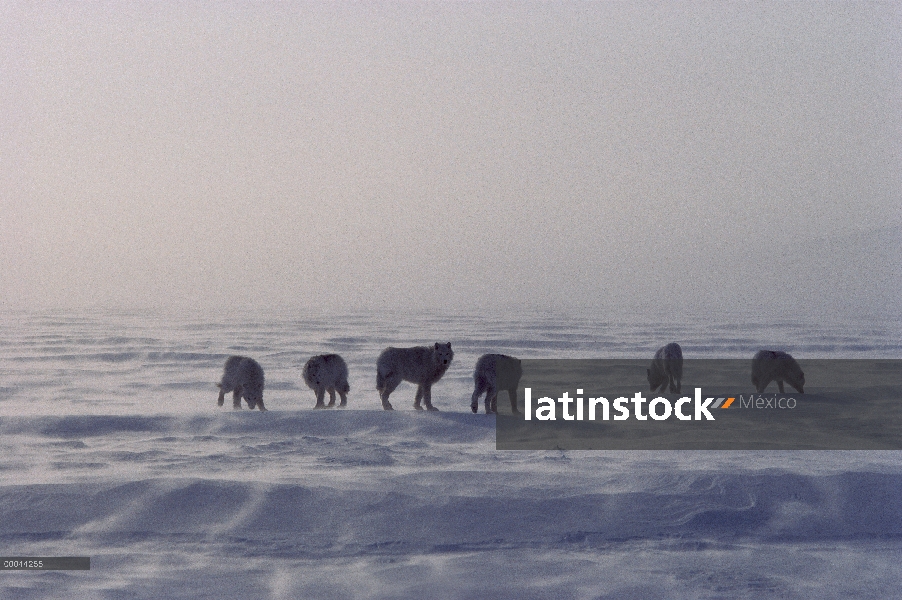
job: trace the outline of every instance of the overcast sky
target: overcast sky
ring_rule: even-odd
[[[251,307],[308,310],[403,307],[490,309],[506,306],[611,308],[656,298],[692,307],[701,295],[751,311],[761,309],[764,297],[830,293],[831,287],[792,289],[792,276],[769,280],[766,267],[778,246],[782,260],[813,260],[830,277],[861,271],[862,257],[844,262],[876,228],[887,241],[862,301],[898,307],[902,249],[893,246],[902,217],[902,9],[898,3],[336,3],[4,3],[0,9],[0,307],[62,306]],[[826,270],[823,255],[806,256],[806,248],[839,250]],[[832,304],[844,304],[847,290],[833,293]]]

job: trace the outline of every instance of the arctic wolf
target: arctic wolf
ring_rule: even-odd
[[[479,358],[476,364],[473,376],[475,385],[470,407],[474,413],[478,413],[478,400],[480,395],[485,393],[485,414],[497,413],[497,397],[499,390],[507,390],[511,404],[513,414],[518,414],[516,392],[522,372],[521,360],[502,354],[485,354]]]
[[[659,388],[663,392],[666,385],[671,393],[680,393],[683,365],[683,358],[681,348],[678,343],[670,343],[657,350],[651,365],[647,370],[647,377],[652,393]]]
[[[762,393],[770,382],[776,380],[780,393],[784,393],[784,381],[788,383],[800,393],[804,393],[803,388],[805,382],[804,375],[796,360],[786,352],[778,351],[760,350],[753,356],[751,380],[758,393]]]
[[[240,356],[231,356],[226,361],[221,382],[217,385],[220,389],[218,401],[219,406],[224,405],[224,395],[229,392],[233,392],[233,409],[241,409],[241,400],[243,396],[251,410],[257,406],[262,411],[266,410],[263,403],[264,373],[260,365],[253,359]]]
[[[349,390],[347,365],[340,355],[334,354],[326,354],[312,357],[308,360],[303,369],[303,381],[316,393],[316,404],[314,408],[325,408],[324,399],[325,392],[328,391],[330,398],[329,407],[335,407],[335,396],[336,390],[341,398],[339,406],[344,408],[347,404],[346,395]]]
[[[384,410],[393,410],[388,397],[402,381],[407,381],[418,385],[415,397],[414,408],[422,411],[420,404],[422,400],[427,410],[438,411],[431,403],[431,386],[442,377],[450,365],[454,356],[450,342],[446,344],[435,343],[433,347],[420,346],[409,348],[386,348],[380,355],[377,361],[377,387]]]

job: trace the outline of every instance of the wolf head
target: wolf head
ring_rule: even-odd
[[[248,404],[249,409],[253,410],[258,404],[262,404],[263,389],[260,387],[253,386],[242,389],[242,394]]]
[[[320,366],[314,359],[310,359],[305,365],[302,374],[305,381],[309,387],[314,388],[318,387],[322,385],[322,379],[320,370]]]
[[[650,386],[650,391],[654,391],[664,382],[665,376],[655,367],[646,369],[647,373],[647,379]]]
[[[453,360],[454,354],[451,348],[451,343],[449,342],[445,344],[434,343],[433,355],[434,359],[439,365],[446,366],[450,365],[451,361]]]
[[[789,363],[787,366],[785,376],[785,381],[800,393],[804,393],[803,389],[805,381],[804,373],[794,359],[790,359]]]
[[[522,374],[522,363],[520,359],[515,358],[511,357],[510,369],[518,382]]]

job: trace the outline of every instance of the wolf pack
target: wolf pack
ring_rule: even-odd
[[[376,387],[384,410],[394,410],[388,398],[404,380],[417,385],[414,402],[415,410],[439,411],[432,403],[431,387],[440,380],[452,363],[454,353],[449,343],[403,348],[387,347],[376,360]],[[521,360],[502,354],[484,354],[477,360],[473,374],[474,386],[470,407],[473,413],[478,413],[480,397],[484,397],[485,414],[497,413],[497,398],[499,391],[507,391],[513,414],[519,414],[517,406],[517,390],[522,373]],[[340,399],[338,407],[346,407],[349,389],[347,364],[341,356],[335,353],[312,356],[302,368],[302,380],[314,393],[316,398],[315,409],[336,407],[336,393]],[[231,356],[226,360],[219,388],[218,406],[223,406],[226,393],[233,393],[233,408],[240,409],[243,398],[250,409],[266,410],[263,402],[264,372],[257,360],[241,356]],[[796,360],[784,351],[760,350],[753,357],[751,367],[751,381],[760,395],[771,382],[776,382],[780,393],[784,393],[784,382],[803,394],[804,374]],[[683,370],[683,356],[680,344],[670,343],[657,350],[646,373],[650,391],[680,393]],[[329,395],[329,404],[324,403],[326,391]]]

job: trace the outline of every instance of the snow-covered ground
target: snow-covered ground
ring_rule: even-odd
[[[532,358],[646,356],[664,341],[679,340],[688,356],[750,356],[754,349],[779,343],[798,357],[901,356],[898,331],[886,326],[816,330],[797,323],[768,326],[699,323],[673,327],[532,318],[519,321],[417,317],[401,328],[388,319],[360,316],[335,321],[163,319],[139,315],[7,315],[0,334],[0,552],[7,556],[91,556],[91,571],[0,572],[0,598],[160,598],[889,598],[902,589],[902,461],[898,452],[778,452],[496,451],[494,417],[469,412],[472,367],[481,352],[496,351]],[[381,411],[374,387],[374,362],[382,346],[451,340],[456,353],[454,366],[432,392],[439,414],[412,411],[413,387],[404,383],[392,397],[396,412]],[[256,357],[267,371],[266,413],[217,408],[215,387],[225,356],[234,352]],[[341,352],[351,368],[349,409],[313,411],[314,396],[300,381],[300,366],[312,353]]]

